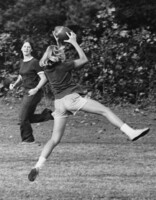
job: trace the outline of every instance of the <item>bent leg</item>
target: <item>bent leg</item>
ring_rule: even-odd
[[[50,120],[54,120],[53,116],[52,115],[52,110],[46,108],[40,113],[31,115],[29,118],[30,118],[30,123],[36,123],[45,122]]]
[[[35,123],[44,122],[49,120],[53,120],[53,116],[51,115],[52,111],[51,110],[46,108],[40,113],[36,114],[35,111],[37,106],[41,100],[43,95],[42,90],[39,90],[41,91],[37,91],[39,92],[35,94],[33,100],[32,98],[30,113],[29,112],[29,117],[30,123]]]

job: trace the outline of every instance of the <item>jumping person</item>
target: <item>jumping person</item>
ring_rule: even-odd
[[[18,77],[14,84],[10,84],[10,90],[12,90],[22,83],[23,83],[24,93],[22,104],[19,116],[20,132],[21,134],[22,144],[30,144],[35,143],[35,139],[33,135],[33,130],[31,126],[31,123],[36,123],[45,121],[49,120],[53,120],[53,118],[51,114],[53,112],[49,109],[44,109],[41,114],[36,114],[34,113],[38,104],[41,100],[43,96],[42,86],[47,82],[47,79],[43,70],[44,69],[39,66],[39,61],[35,58],[32,55],[33,48],[32,44],[30,40],[25,40],[21,49],[23,55],[23,59],[20,62],[20,68]]]
[[[55,147],[59,144],[64,133],[66,124],[67,123],[67,119],[70,114],[75,114],[79,110],[95,114],[101,115],[107,118],[111,123],[117,127],[124,133],[128,136],[131,141],[136,140],[148,133],[149,128],[139,129],[134,129],[125,123],[118,117],[108,108],[97,101],[87,98],[82,97],[79,93],[81,90],[77,84],[73,80],[71,75],[71,71],[76,69],[88,62],[88,60],[85,54],[78,44],[76,38],[76,34],[72,32],[69,34],[67,33],[69,39],[65,41],[71,44],[76,50],[80,58],[67,62],[66,59],[65,54],[62,48],[52,45],[47,48],[43,56],[40,61],[40,66],[44,67],[45,74],[50,83],[54,93],[55,99],[54,103],[55,109],[53,113],[54,121],[53,132],[51,137],[44,147],[39,158],[39,159],[28,175],[29,181],[34,181],[38,175],[40,170],[43,166]]]

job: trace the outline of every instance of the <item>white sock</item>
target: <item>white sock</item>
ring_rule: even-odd
[[[41,169],[45,163],[46,162],[46,158],[40,156],[38,161],[35,166],[35,168],[37,168]]]
[[[131,136],[132,138],[135,130],[126,124],[125,123],[121,126],[120,130],[126,134],[127,136],[131,138]]]

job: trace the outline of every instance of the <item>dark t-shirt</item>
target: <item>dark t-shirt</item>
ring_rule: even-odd
[[[71,74],[73,67],[74,69],[74,61],[69,61],[71,62],[62,62],[50,64],[49,62],[49,65],[45,67],[44,72],[45,70],[45,74],[49,82],[52,89],[53,93],[55,97],[55,99],[59,99],[64,97],[65,96],[74,92],[76,92],[80,93],[82,89],[81,88],[80,86],[76,84],[72,77],[72,72]]]
[[[22,77],[23,87],[26,89],[31,89],[37,86],[38,82],[39,82],[39,78],[38,73],[43,72],[43,68],[40,67],[39,64],[38,60],[34,58],[29,61],[24,62],[22,59],[20,62],[20,68],[19,73]]]

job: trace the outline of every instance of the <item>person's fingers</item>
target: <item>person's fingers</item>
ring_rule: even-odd
[[[67,36],[70,38],[71,37],[75,37],[77,35],[75,33],[71,31],[70,33],[66,32]]]
[[[66,34],[70,39],[71,33],[70,31],[70,35],[67,31]]]

